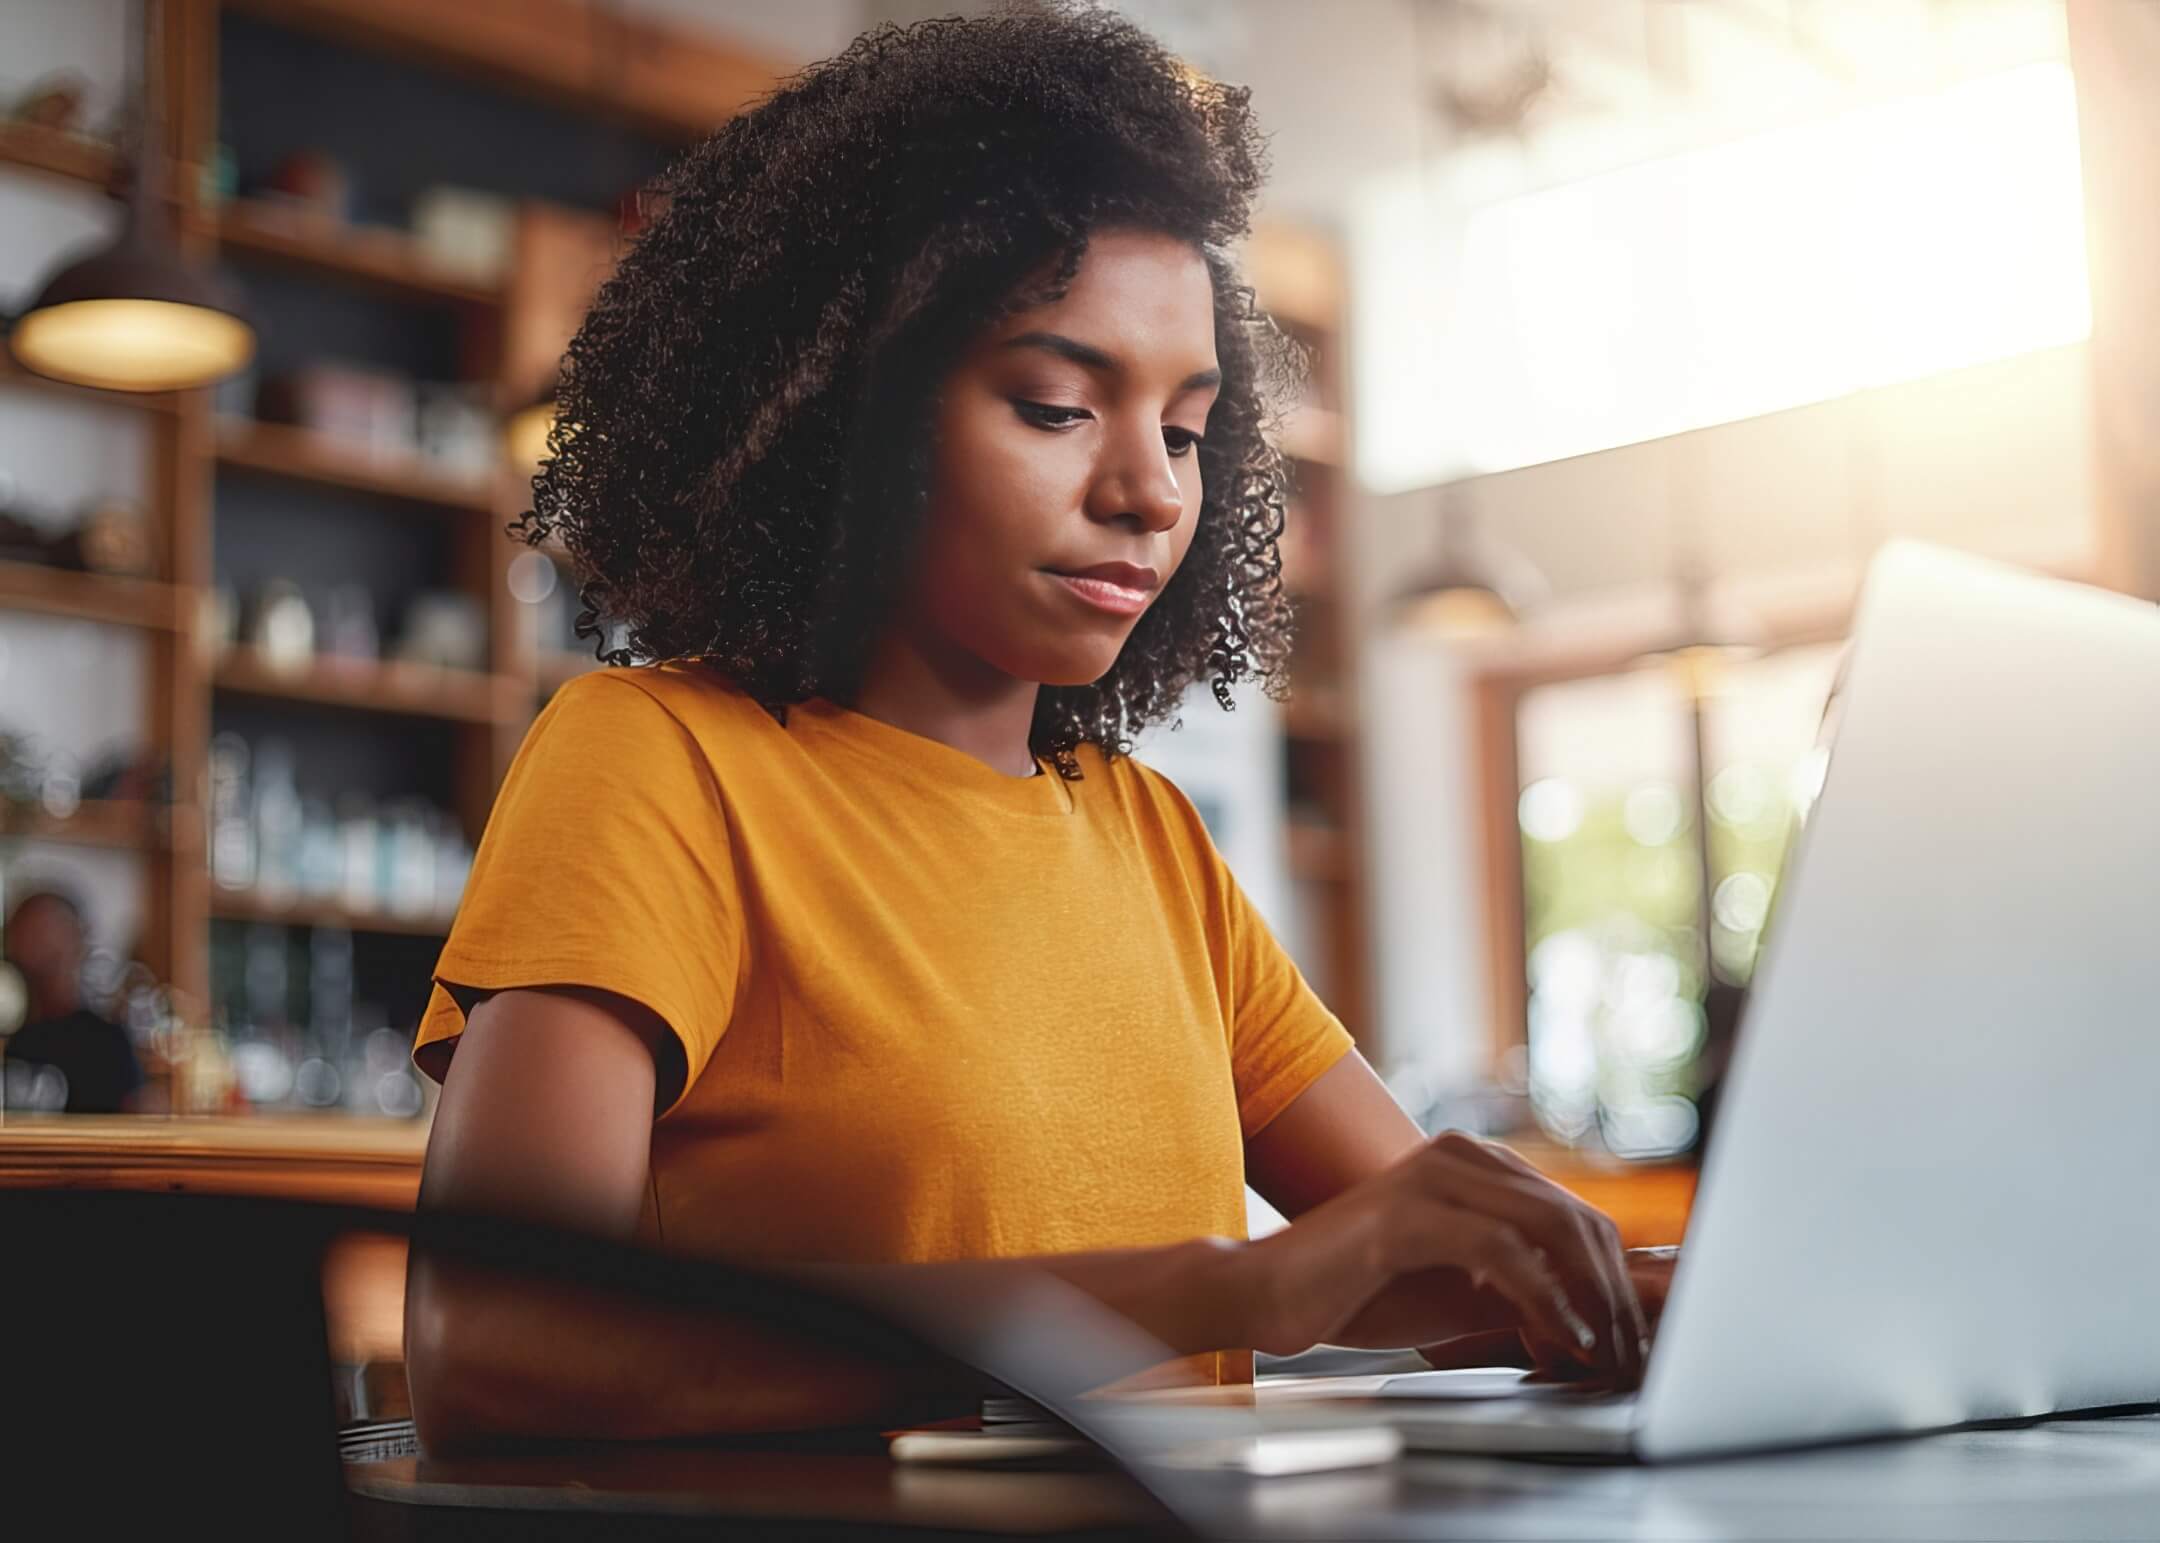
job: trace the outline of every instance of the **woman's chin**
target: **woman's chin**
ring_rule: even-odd
[[[1091,685],[1103,678],[1116,664],[1123,642],[1121,637],[1113,639],[1060,639],[1057,646],[1016,650],[1004,667],[1014,678],[1036,682],[1043,687],[1067,687]]]
[[[1072,687],[1093,685],[1107,675],[1116,663],[1117,654],[1113,653],[1106,658],[1099,658],[1082,661],[1061,661],[1035,676],[1041,685],[1048,687]]]

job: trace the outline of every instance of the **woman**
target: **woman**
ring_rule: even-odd
[[[1397,1106],[1249,906],[1182,792],[1128,755],[1134,732],[1169,717],[1196,680],[1282,691],[1290,618],[1278,577],[1285,473],[1261,433],[1296,361],[1227,260],[1262,177],[1263,149],[1242,89],[1196,81],[1129,23],[1088,9],[882,27],[716,132],[664,178],[665,207],[603,289],[567,354],[556,440],[520,534],[562,543],[586,577],[581,635],[621,622],[627,645],[554,696],[505,777],[418,1038],[417,1063],[442,1081],[422,1204],[488,1208],[677,1249],[844,1268],[907,1290],[953,1271],[1047,1270],[1101,1299],[1182,1355],[1336,1345],[1507,1347],[1549,1372],[1635,1382],[1650,1326],[1612,1225],[1497,1146],[1454,1134],[1429,1142]],[[407,1304],[414,1412],[430,1447],[525,1435],[656,1436],[887,1421],[927,1406],[896,1374],[810,1345],[656,1316],[635,1322],[559,1295],[486,1293],[416,1267]],[[1247,1179],[1294,1223],[1244,1242]],[[1661,1276],[1635,1265],[1654,1309]]]

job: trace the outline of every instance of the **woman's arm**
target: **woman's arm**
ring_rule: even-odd
[[[1339,1067],[1261,1134],[1261,1165],[1299,1220],[1253,1245],[1208,1238],[1164,1247],[995,1261],[819,1268],[819,1280],[898,1301],[913,1293],[949,1306],[1047,1272],[1093,1296],[1174,1355],[1244,1347],[1286,1353],[1318,1342],[1423,1344],[1463,1331],[1465,1304],[1420,1286],[1448,1274],[1480,1284],[1530,1343],[1627,1380],[1640,1367],[1635,1337],[1617,1329],[1634,1300],[1613,1287],[1603,1257],[1611,1238],[1593,1234],[1578,1203],[1539,1179],[1528,1183],[1502,1150],[1461,1137],[1401,1146],[1398,1159],[1357,1181],[1355,1167],[1382,1159],[1389,1129],[1372,1091],[1408,1126],[1378,1083],[1361,1090]],[[924,1386],[919,1369],[875,1364],[766,1327],[607,1299],[553,1285],[475,1276],[416,1255],[408,1273],[407,1369],[420,1437],[431,1452],[531,1437],[645,1438],[888,1423],[969,1409],[976,1385]],[[443,1089],[427,1154],[420,1204],[495,1213],[620,1238],[632,1234],[647,1184],[652,1113],[668,1096],[667,1029],[647,1010],[606,992],[506,990],[473,1007]],[[1105,1384],[1140,1368],[1103,1366]],[[1299,1130],[1318,1129],[1318,1146],[1300,1147]],[[1379,1132],[1350,1133],[1345,1118]]]
[[[1248,1182],[1293,1222],[1413,1158],[1429,1145],[1427,1137],[1395,1100],[1362,1056],[1352,1050],[1246,1144]],[[1522,1311],[1504,1295],[1474,1282],[1476,1272],[1452,1267],[1400,1276],[1373,1297],[1333,1338],[1334,1344],[1392,1348],[1454,1340],[1449,1353],[1428,1356],[1439,1364],[1490,1364],[1494,1361],[1579,1362],[1571,1346],[1539,1346],[1526,1334]],[[1602,1237],[1603,1215],[1573,1200],[1498,1143],[1474,1143],[1495,1160],[1509,1164],[1546,1205],[1571,1207],[1582,1226],[1600,1234],[1593,1249],[1613,1307],[1610,1332],[1636,1340],[1656,1320],[1673,1265],[1669,1255],[1629,1250],[1613,1268],[1617,1243]]]
[[[533,1437],[643,1438],[894,1423],[910,1418],[972,1412],[980,1385],[924,1386],[920,1369],[884,1366],[764,1327],[554,1285],[480,1274],[414,1255],[405,1308],[408,1376],[418,1432],[431,1452]],[[445,1082],[428,1145],[420,1203],[505,1215],[623,1240],[633,1233],[648,1183],[653,1111],[672,1097],[668,1030],[647,1008],[607,992],[565,988],[500,992],[473,1007]],[[1046,1270],[1094,1296],[1179,1355],[1242,1344],[1236,1248],[1225,1242],[1203,1240],[1169,1247],[978,1263],[830,1268],[816,1272],[826,1284],[895,1294],[993,1291],[1023,1270]],[[1106,1381],[1139,1367],[1105,1368]]]
[[[1396,1101],[1361,1054],[1352,1049],[1250,1139],[1246,1146],[1247,1177],[1252,1186],[1291,1221],[1401,1160],[1425,1144],[1426,1136]]]

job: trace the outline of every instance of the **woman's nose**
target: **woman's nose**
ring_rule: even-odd
[[[1151,427],[1145,435],[1132,431],[1119,436],[1096,482],[1090,512],[1103,520],[1136,515],[1149,529],[1168,529],[1175,526],[1185,509],[1185,495],[1158,427]]]

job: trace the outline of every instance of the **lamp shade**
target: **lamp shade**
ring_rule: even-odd
[[[1762,654],[1768,646],[1769,634],[1760,618],[1718,586],[1713,585],[1698,567],[1684,563],[1667,588],[1670,619],[1664,624],[1665,638],[1647,649],[1635,661],[1639,667],[1669,669],[1688,695],[1698,700],[1720,693],[1725,687],[1732,667]]]
[[[141,236],[141,223],[134,220],[114,243],[56,273],[11,328],[10,349],[26,369],[52,379],[111,390],[153,393],[211,385],[245,367],[254,355],[256,337],[235,294],[214,274],[188,264],[169,246]]]
[[[1452,644],[1474,643],[1506,635],[1518,627],[1526,603],[1535,605],[1548,588],[1541,574],[1519,554],[1477,539],[1469,494],[1460,484],[1447,484],[1436,490],[1441,539],[1437,556],[1388,602],[1386,615],[1387,626],[1403,635]]]
[[[1402,591],[1393,602],[1391,619],[1397,628],[1422,636],[1452,641],[1490,637],[1513,629],[1519,622],[1518,610],[1494,582],[1470,565],[1446,560]]]

